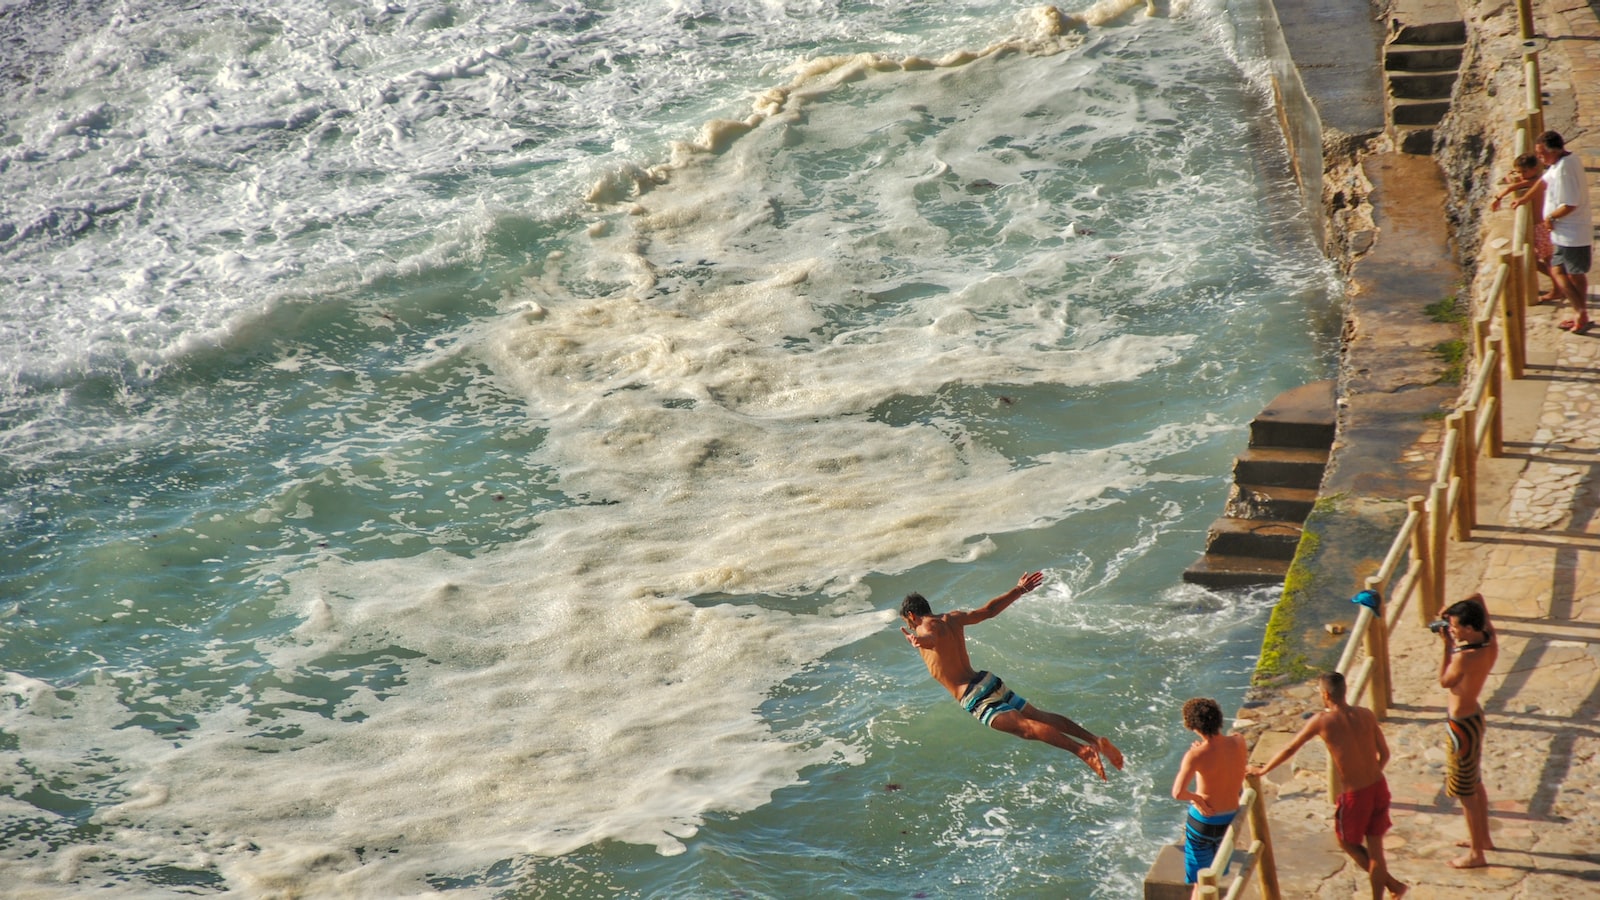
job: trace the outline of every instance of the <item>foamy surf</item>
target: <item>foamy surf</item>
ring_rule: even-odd
[[[8,673],[1,694],[0,875],[38,896],[72,896],[91,884],[119,894],[830,894],[846,869],[862,895],[984,884],[989,891],[1122,889],[1172,828],[1160,788],[1174,693],[1203,685],[1237,695],[1258,603],[1170,585],[1214,509],[1239,426],[1277,388],[1316,371],[1325,348],[1310,325],[1327,273],[1279,204],[1266,117],[1212,10],[1185,22],[1128,13],[1101,26],[1016,24],[1015,9],[717,5],[539,10],[495,5],[352,12],[290,1],[250,14],[158,6],[137,23],[77,7],[56,35],[79,68],[41,68],[20,141],[8,145],[7,273],[35,286],[0,318],[16,335],[0,415],[8,600],[0,616]],[[974,639],[974,652],[1033,694],[1126,738],[1141,767],[1106,785],[960,717],[891,626],[896,598],[916,588],[946,607],[983,602],[1028,567],[1047,570],[1049,585]],[[605,171],[646,179],[597,206],[583,196]]]

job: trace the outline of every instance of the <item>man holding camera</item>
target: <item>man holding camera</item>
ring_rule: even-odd
[[[1481,594],[1474,594],[1447,607],[1429,628],[1441,636],[1444,647],[1438,683],[1449,692],[1447,725],[1450,739],[1446,785],[1446,794],[1461,800],[1468,828],[1469,840],[1458,845],[1470,848],[1468,854],[1451,861],[1450,865],[1459,869],[1487,866],[1485,851],[1495,849],[1489,834],[1487,795],[1479,774],[1485,725],[1479,697],[1498,655],[1498,647]]]

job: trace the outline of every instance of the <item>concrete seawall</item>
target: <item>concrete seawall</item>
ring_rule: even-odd
[[[1446,174],[1434,157],[1399,153],[1386,130],[1382,67],[1383,45],[1400,9],[1383,13],[1361,0],[1262,0],[1275,22],[1283,60],[1275,67],[1280,116],[1312,209],[1321,211],[1323,247],[1347,275],[1338,385],[1338,431],[1319,503],[1305,524],[1304,537],[1265,636],[1255,683],[1261,688],[1298,683],[1335,663],[1343,643],[1326,626],[1354,621],[1351,597],[1379,565],[1406,514],[1405,498],[1427,492],[1444,417],[1459,394],[1450,348],[1459,348],[1464,331],[1459,317],[1448,312],[1464,281],[1452,221],[1443,214],[1451,200]],[[1451,14],[1423,8],[1409,13],[1421,17]],[[1437,0],[1401,0],[1416,5]]]

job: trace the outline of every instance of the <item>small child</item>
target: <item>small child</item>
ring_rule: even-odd
[[[1523,154],[1514,159],[1514,169],[1501,180],[1506,186],[1491,201],[1491,210],[1498,211],[1504,198],[1509,194],[1515,194],[1515,199],[1525,202],[1532,198],[1534,190],[1543,188],[1542,178],[1544,167],[1534,154]],[[1553,243],[1548,225],[1541,218],[1535,217],[1533,240],[1536,266],[1539,272],[1549,278],[1551,274],[1549,265],[1553,252]],[[1539,296],[1538,301],[1558,300],[1561,296],[1553,291]]]
[[[1187,883],[1195,883],[1201,870],[1212,865],[1218,848],[1237,814],[1248,761],[1248,749],[1243,735],[1222,735],[1222,713],[1216,701],[1208,698],[1192,698],[1183,705],[1182,714],[1184,726],[1199,737],[1185,754],[1172,787],[1172,798],[1191,803],[1186,823],[1185,859]],[[1195,790],[1188,790],[1192,779]]]

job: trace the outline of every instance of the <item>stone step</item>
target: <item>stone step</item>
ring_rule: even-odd
[[[1401,153],[1412,155],[1420,155],[1425,156],[1432,155],[1435,135],[1435,129],[1431,127],[1399,127],[1394,129],[1394,141]]]
[[[1384,48],[1384,69],[1389,72],[1405,71],[1416,72],[1458,71],[1464,57],[1465,44],[1395,44],[1391,43]]]
[[[1283,392],[1251,422],[1249,441],[1251,446],[1266,447],[1327,449],[1333,444],[1336,426],[1336,387],[1332,379],[1310,384]]]
[[[1234,482],[1244,484],[1295,487],[1315,489],[1320,486],[1329,454],[1327,449],[1271,447],[1250,447],[1235,459]]]
[[[1392,22],[1393,32],[1389,42],[1396,44],[1464,44],[1467,40],[1467,27],[1464,21],[1451,20],[1437,22],[1404,24],[1397,22]]]
[[[1423,100],[1447,100],[1451,98],[1458,74],[1453,70],[1443,72],[1390,72],[1386,74],[1385,79],[1390,97],[1398,99]]]
[[[1273,399],[1251,422],[1249,447],[1235,459],[1234,476],[1224,515],[1209,528],[1203,556],[1183,573],[1183,580],[1216,588],[1226,588],[1282,582],[1298,547],[1302,523],[1313,509],[1337,428],[1337,384],[1331,379],[1286,390]]]
[[[1440,124],[1451,106],[1449,100],[1409,100],[1393,99],[1391,110],[1391,122],[1396,126],[1431,126]]]
[[[1215,520],[1209,529],[1205,554],[1287,560],[1292,559],[1299,542],[1302,528],[1299,523],[1288,521],[1226,517]]]
[[[1281,583],[1286,577],[1290,564],[1290,560],[1226,556],[1207,553],[1182,573],[1182,577],[1185,582],[1216,588],[1230,588],[1272,583]]]
[[[1310,514],[1319,495],[1318,490],[1313,488],[1244,484],[1235,483],[1232,488],[1224,510],[1226,516],[1243,519],[1279,520],[1303,523]]]

